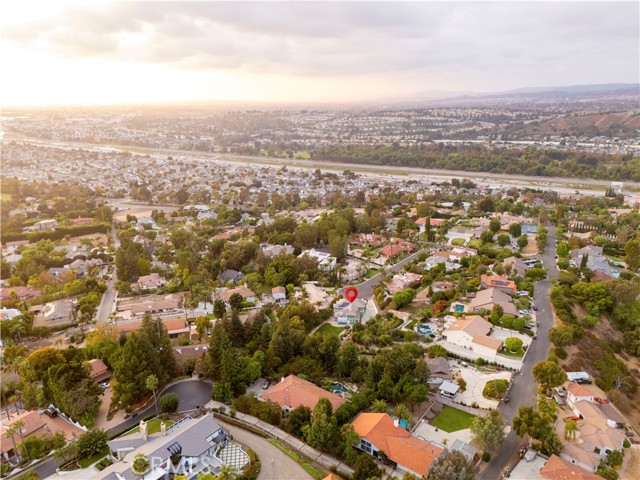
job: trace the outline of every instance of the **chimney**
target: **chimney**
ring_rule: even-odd
[[[399,422],[398,418],[394,418],[393,423],[394,423],[394,427],[399,427]]]
[[[285,379],[284,377],[281,377],[281,381],[279,382],[284,383]]]

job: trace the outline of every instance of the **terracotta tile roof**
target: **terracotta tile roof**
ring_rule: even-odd
[[[90,377],[93,381],[100,382],[111,376],[107,366],[99,359],[93,359],[88,362],[91,368]]]
[[[429,467],[435,458],[442,453],[442,449],[430,443],[411,436],[409,432],[403,428],[394,425],[394,421],[387,413],[360,413],[352,423],[354,429],[359,436],[366,439],[386,454],[389,459],[415,472],[426,476]]]
[[[183,330],[189,327],[186,319],[182,318],[178,318],[176,319],[163,319],[162,322],[165,326],[169,333],[179,330]],[[115,325],[115,329],[117,333],[125,332],[138,331],[142,325],[142,321],[123,322],[120,322]]]
[[[473,343],[475,343],[487,347],[497,350],[502,346],[503,342],[500,340],[482,335],[473,336]]]
[[[323,389],[310,382],[293,375],[290,375],[282,381],[273,385],[260,395],[262,398],[270,400],[276,403],[282,407],[288,407],[295,408],[301,405],[313,409],[317,403],[321,398],[325,398],[329,400],[334,411],[346,402],[346,399]]]
[[[590,390],[579,384],[571,382],[567,385],[567,391],[577,397],[585,397],[594,396],[594,393]]]
[[[228,302],[233,294],[237,293],[241,295],[245,299],[251,297],[255,297],[255,293],[250,290],[249,288],[244,285],[233,289],[230,289],[218,292],[219,297],[226,302]]]
[[[490,322],[477,315],[473,315],[459,318],[446,329],[452,331],[461,330],[467,333],[473,337],[481,335],[487,335],[490,331],[492,326]]]
[[[540,471],[540,475],[546,480],[599,480],[601,477],[567,461],[555,455],[552,455]]]
[[[330,473],[330,474],[323,478],[323,480],[341,480],[341,478],[336,475],[332,473]]]

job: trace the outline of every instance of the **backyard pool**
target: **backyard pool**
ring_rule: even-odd
[[[430,325],[419,325],[417,328],[418,333],[419,333],[425,336],[436,335],[436,333],[432,328]]]
[[[340,383],[334,381],[331,385],[331,390],[335,393],[339,393],[343,394],[349,392],[349,391],[345,386]]]
[[[405,421],[405,420],[401,419],[399,420],[399,424],[402,428],[407,429],[408,429],[410,425]],[[392,417],[395,421],[397,418],[398,417],[392,416]]]

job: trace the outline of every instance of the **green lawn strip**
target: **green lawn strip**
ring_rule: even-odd
[[[161,420],[156,418],[148,421],[147,426],[147,434],[149,435],[160,432],[160,426]],[[139,426],[127,432],[125,435],[129,435],[131,434],[140,432],[140,428]],[[167,429],[172,426],[175,422],[168,420],[164,420]]]
[[[448,433],[468,428],[470,427],[475,415],[447,406],[446,405],[442,411],[431,423],[434,427],[440,428]]]
[[[367,271],[365,275],[366,278],[369,279],[373,277],[379,273],[379,270],[374,268],[372,268]]]
[[[326,477],[326,473],[318,468],[312,465],[312,461],[292,450],[287,446],[274,439],[269,439],[269,443],[270,443],[278,448],[291,458],[297,463],[308,473],[316,480],[321,480]]]
[[[89,457],[85,457],[77,461],[78,465],[82,468],[86,468],[109,454],[109,447],[105,445],[105,448],[101,450],[97,453]]]
[[[500,352],[500,354],[510,357],[515,358],[522,358],[524,355],[524,353],[523,348],[516,352],[512,352],[507,349],[505,349]]]
[[[340,327],[332,325],[328,323],[324,323],[318,330],[317,333],[324,336],[331,335],[338,335],[347,327]]]

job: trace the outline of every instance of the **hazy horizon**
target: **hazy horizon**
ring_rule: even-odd
[[[417,3],[313,2],[95,2],[85,5],[73,0],[61,2],[26,2],[6,5],[0,23],[2,30],[0,45],[6,65],[14,66],[3,79],[2,106],[176,105],[197,102],[288,104],[358,104],[404,98],[422,92],[436,91],[489,93],[522,88],[613,83],[640,83],[640,4],[636,2],[432,2]]]

